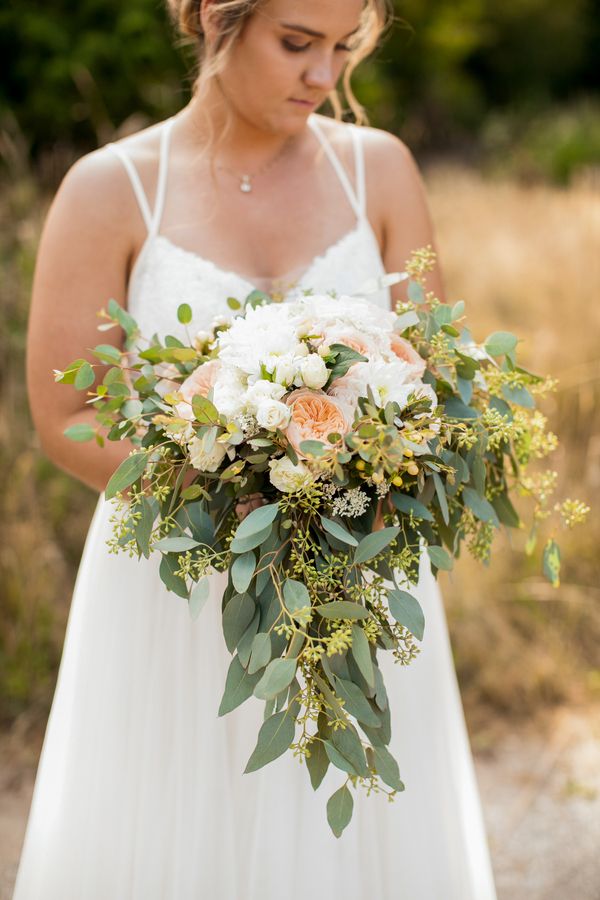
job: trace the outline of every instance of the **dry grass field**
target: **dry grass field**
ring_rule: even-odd
[[[559,389],[544,404],[551,429],[559,433],[562,445],[549,464],[560,473],[559,497],[577,496],[593,508],[587,526],[559,536],[564,559],[561,587],[555,591],[542,579],[539,555],[529,559],[524,553],[525,536],[517,535],[512,548],[502,536],[488,570],[465,557],[443,584],[455,659],[484,798],[501,898],[550,900],[567,895],[583,900],[598,900],[598,874],[591,824],[598,821],[598,785],[589,781],[599,767],[597,734],[592,725],[600,704],[600,307],[600,175],[591,172],[568,189],[487,179],[468,169],[438,165],[425,173],[449,300],[465,300],[474,335],[480,339],[493,330],[513,330],[522,337],[521,362],[533,369],[559,378]],[[0,837],[9,835],[10,855],[0,859],[1,898],[8,894],[26,816],[39,741],[51,699],[76,568],[96,496],[56,470],[41,455],[29,419],[24,385],[23,360],[29,288],[45,204],[27,173],[16,171],[0,196],[0,516],[3,531],[0,543],[0,728],[1,796]],[[556,727],[552,712],[574,714],[577,728]],[[567,775],[560,769],[567,744],[570,756]],[[533,849],[524,854],[523,840]]]

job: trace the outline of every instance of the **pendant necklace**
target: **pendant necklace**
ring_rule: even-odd
[[[260,176],[274,165],[281,157],[289,145],[291,137],[285,141],[280,150],[275,157],[254,173],[241,173],[229,167],[222,164],[217,164],[217,168],[224,170],[235,176],[239,181],[239,190],[243,193],[248,194],[252,192],[254,188],[253,184],[253,180]]]

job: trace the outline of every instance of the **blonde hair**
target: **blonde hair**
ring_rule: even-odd
[[[183,38],[194,43],[197,49],[199,68],[193,91],[201,93],[212,79],[218,76],[225,66],[235,43],[242,33],[245,25],[265,0],[212,0],[207,13],[213,18],[217,35],[213,48],[207,45],[202,27],[200,13],[202,0],[166,0],[170,16]],[[353,114],[356,125],[368,124],[368,119],[364,109],[354,95],[351,85],[351,78],[356,68],[377,46],[382,35],[391,21],[390,0],[365,0],[358,31],[353,39],[353,48],[349,56],[342,78],[343,95]],[[336,120],[341,121],[344,111],[338,90],[334,89],[328,96]]]

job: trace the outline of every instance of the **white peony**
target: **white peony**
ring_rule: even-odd
[[[188,447],[191,463],[193,467],[201,471],[208,472],[215,472],[220,465],[227,451],[227,447],[222,443],[215,442],[211,449],[207,450],[207,435],[200,437],[195,437],[189,442]]]
[[[245,405],[246,411],[251,413],[256,414],[259,406],[266,400],[272,401],[281,399],[287,391],[283,385],[263,379],[259,379],[250,386],[245,393]]]
[[[315,480],[307,466],[301,462],[296,465],[286,456],[269,461],[270,473],[270,480],[274,487],[284,493],[294,493],[311,484]]]
[[[258,404],[256,412],[256,420],[261,427],[271,431],[287,427],[291,414],[291,410],[289,406],[276,400],[265,399]]]
[[[321,389],[327,381],[329,376],[329,372],[323,359],[317,353],[312,353],[305,357],[301,362],[299,371],[304,385],[309,388],[316,390]]]

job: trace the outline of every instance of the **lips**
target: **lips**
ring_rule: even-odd
[[[295,98],[290,98],[291,102],[293,102],[306,106],[315,106],[317,105],[317,101],[299,99]]]

